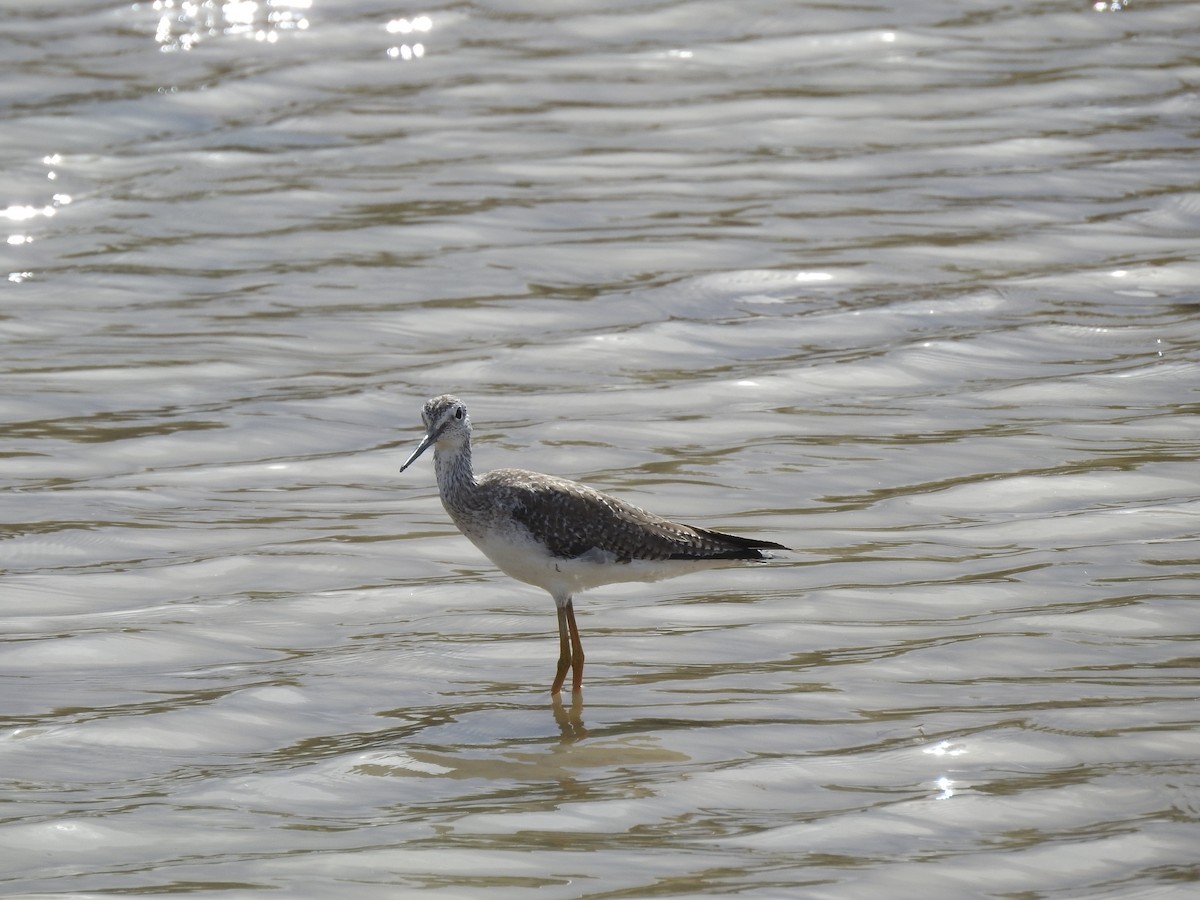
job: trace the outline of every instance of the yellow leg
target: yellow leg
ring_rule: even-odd
[[[572,683],[572,689],[574,693],[579,693],[582,689],[583,670],[585,657],[576,621],[572,602],[568,601],[566,608],[566,614],[572,651],[571,664],[573,672]]]
[[[560,654],[557,665],[556,676],[552,684],[550,694],[555,695],[559,694],[565,680],[566,674],[571,665],[571,646],[566,607],[557,607],[557,613],[560,644]]]
[[[584,658],[584,654],[575,617],[572,600],[568,599],[564,605],[557,608],[558,625],[560,644],[560,653],[557,665],[556,674],[550,693],[554,695],[559,694],[564,684],[568,670],[572,670],[572,691],[576,693],[581,692]]]

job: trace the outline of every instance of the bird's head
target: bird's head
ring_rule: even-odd
[[[441,395],[427,401],[422,410],[422,420],[426,430],[426,435],[416,449],[398,471],[403,472],[432,444],[444,449],[460,446],[469,441],[471,426],[469,417],[465,405],[458,399],[450,395]]]

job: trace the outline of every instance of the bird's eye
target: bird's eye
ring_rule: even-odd
[[[464,411],[461,406],[456,408],[455,413],[455,418],[459,420],[463,419]]]

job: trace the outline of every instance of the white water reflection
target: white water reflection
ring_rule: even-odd
[[[6,65],[4,218],[12,234],[0,320],[0,635],[0,773],[10,816],[0,823],[0,894],[162,892],[259,896],[514,895],[962,896],[973,891],[1068,896],[1184,895],[1192,877],[1200,779],[1195,760],[1196,492],[1197,294],[1194,92],[1188,86],[1197,35],[1174,6],[1094,16],[1088,4],[1025,9],[928,1],[895,10],[750,2],[733,14],[704,5],[386,9],[353,1],[331,5],[154,5],[12,7],[0,43]],[[396,478],[425,397],[448,389],[472,403],[480,467],[519,465],[581,479],[677,518],[781,540],[798,550],[788,563],[654,585],[612,585],[579,598],[590,680],[584,697],[555,704],[544,694],[556,651],[553,608],[540,593],[498,575],[449,524],[430,478]],[[151,40],[167,14],[169,41]]]
[[[134,13],[147,12],[158,16],[154,39],[163,51],[190,51],[204,40],[224,35],[246,37],[262,43],[272,44],[278,41],[281,33],[291,30],[303,31],[310,27],[309,13],[313,6],[313,0],[155,0],[132,4]]]

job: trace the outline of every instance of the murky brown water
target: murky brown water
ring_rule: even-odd
[[[0,294],[0,636],[0,894],[13,897],[177,893],[218,897],[531,897],[1185,897],[1200,874],[1197,651],[1200,197],[1197,188],[1196,4],[907,5],[657,4],[419,8],[277,3],[6,4],[1,32],[6,286]],[[668,516],[786,542],[797,553],[775,565],[597,590],[576,599],[589,658],[584,697],[551,704],[556,625],[548,596],[500,576],[447,522],[427,463],[396,473],[419,434],[422,400],[446,390],[471,403],[478,469],[513,464],[581,479]]]

